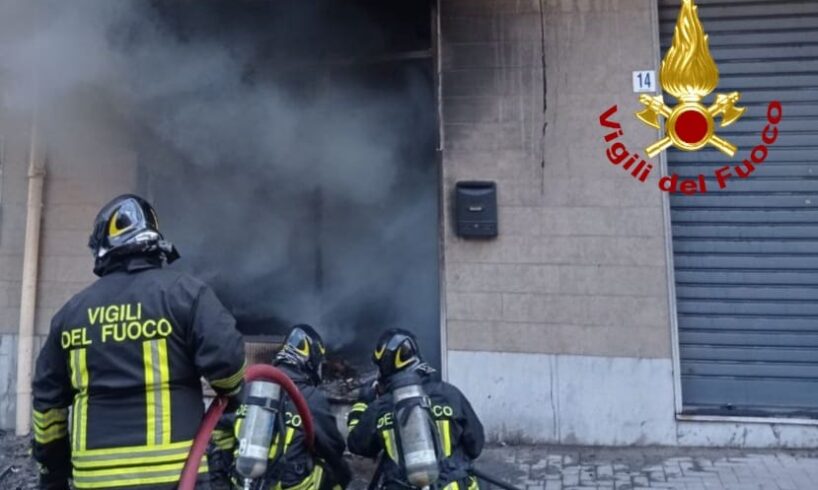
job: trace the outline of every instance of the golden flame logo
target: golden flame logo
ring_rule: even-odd
[[[698,100],[709,94],[717,87],[719,79],[718,69],[709,51],[708,42],[708,37],[705,33],[696,13],[696,8],[689,0],[683,3],[674,34],[673,43],[661,65],[660,78],[663,89],[678,99],[686,100],[694,98]]]
[[[680,13],[678,17],[671,46],[662,62],[660,74],[662,88],[680,101],[674,108],[665,105],[662,95],[652,97],[643,93],[639,100],[647,107],[636,115],[638,119],[655,128],[660,128],[659,116],[666,118],[666,134],[663,138],[646,148],[647,154],[652,157],[671,146],[687,151],[695,151],[709,144],[732,157],[737,150],[736,146],[715,134],[715,118],[721,114],[721,127],[727,126],[739,119],[746,109],[735,106],[740,97],[739,92],[717,95],[713,104],[707,108],[699,102],[716,89],[719,79],[718,69],[709,51],[708,39],[697,13],[697,9],[692,0],[683,0]]]

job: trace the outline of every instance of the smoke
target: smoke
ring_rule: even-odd
[[[7,0],[0,2],[6,30],[0,37],[0,72],[4,110],[26,114],[35,100],[51,163],[58,175],[92,174],[112,162],[98,161],[113,153],[135,163],[122,172],[132,188],[155,202],[165,237],[176,243],[184,258],[175,265],[209,282],[237,317],[245,334],[280,334],[290,323],[311,322],[324,334],[329,346],[362,362],[379,331],[401,326],[416,331],[432,360],[438,360],[437,170],[434,154],[434,118],[430,60],[369,65],[349,61],[396,47],[422,44],[428,17],[423,17],[423,1],[404,7],[400,15],[415,14],[419,24],[397,29],[372,9],[380,3],[296,1],[208,2],[123,0]]]

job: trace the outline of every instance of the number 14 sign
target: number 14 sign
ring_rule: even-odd
[[[633,71],[633,89],[634,93],[651,92],[656,92],[656,74],[654,70],[643,70],[641,71]]]

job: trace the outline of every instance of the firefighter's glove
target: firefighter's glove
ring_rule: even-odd
[[[380,388],[380,384],[375,380],[371,385],[367,385],[360,388],[359,396],[357,401],[365,404],[369,404],[373,402],[377,397],[381,395]]]
[[[367,410],[368,405],[360,400],[354,404],[349,413],[347,417],[347,429],[351,432],[358,424],[363,414]]]

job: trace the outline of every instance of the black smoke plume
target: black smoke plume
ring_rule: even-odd
[[[239,320],[240,328],[247,334],[278,335],[292,323],[311,322],[325,335],[331,348],[363,366],[378,332],[393,326],[415,330],[433,363],[439,362],[438,233],[438,176],[429,8],[428,2],[282,1],[0,0],[4,30],[0,37],[0,75],[4,111],[30,112],[34,100],[52,168],[66,176],[101,153],[94,147],[111,146],[133,163],[127,172],[133,188],[155,202],[165,236],[176,243],[184,257],[176,264],[210,283]]]

